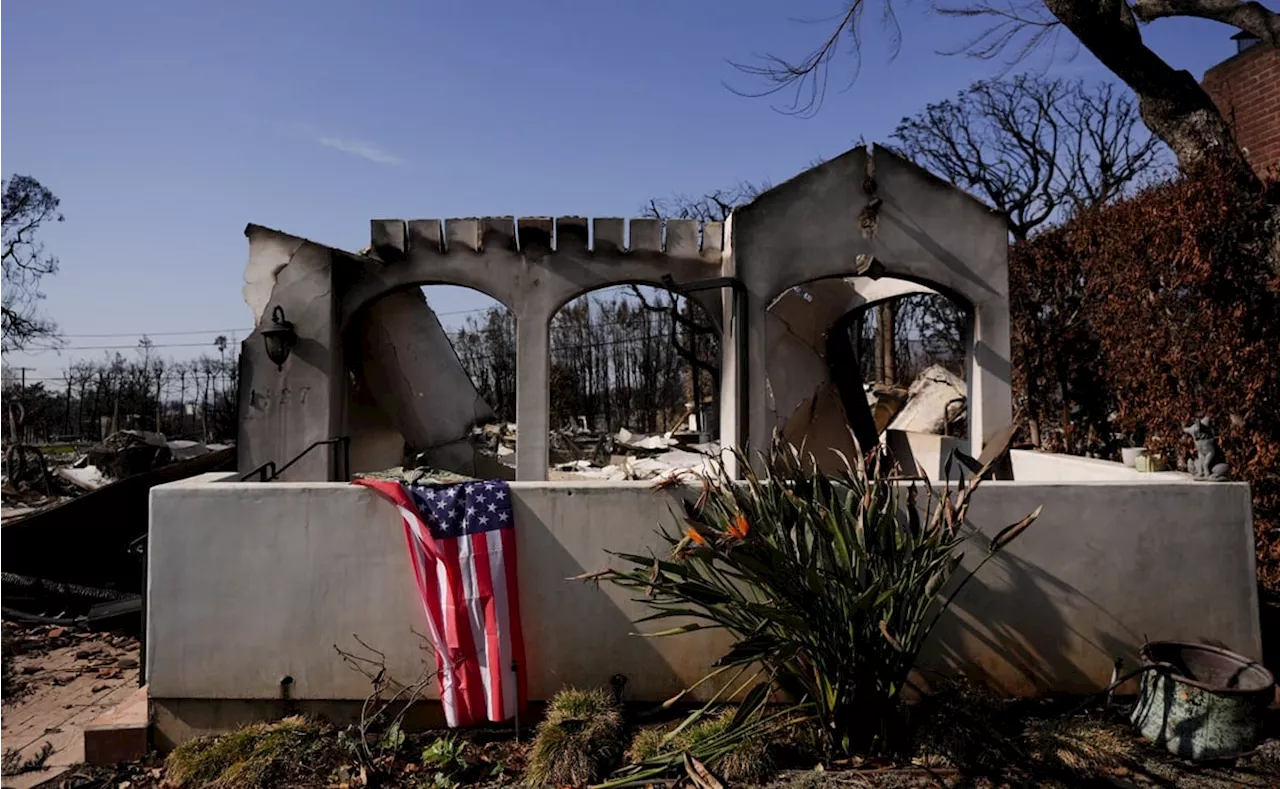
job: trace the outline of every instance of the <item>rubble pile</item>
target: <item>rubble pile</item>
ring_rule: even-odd
[[[512,423],[491,423],[473,428],[473,438],[480,452],[495,458],[514,469],[515,459],[516,425]]]
[[[5,455],[3,482],[0,488],[3,498],[5,521],[39,512],[89,491],[96,490],[112,482],[145,473],[154,469],[204,456],[228,446],[187,440],[167,440],[163,434],[137,430],[126,430],[111,434],[100,444],[79,452],[70,447],[59,447],[48,453],[37,447],[17,444],[11,445]]]
[[[603,480],[614,481],[655,479],[680,472],[705,470],[719,456],[720,448],[716,443],[696,443],[700,435],[690,432],[655,434],[636,433],[624,428],[612,433],[587,429],[584,418],[578,424],[551,431],[548,442],[553,480]],[[495,423],[474,428],[473,435],[480,453],[493,458],[514,471],[517,428],[513,423]],[[406,473],[403,469],[391,469],[378,475],[392,474],[395,479]]]
[[[588,430],[586,418],[580,417],[576,423],[550,432],[548,440],[552,480],[657,480],[684,473],[710,473],[719,461],[722,447],[716,442],[703,440],[706,436],[690,431],[644,434],[623,428],[614,433]],[[966,385],[964,380],[937,364],[924,370],[909,387],[874,384],[863,385],[878,434],[888,429],[938,434],[963,434],[966,415]],[[513,423],[494,423],[476,427],[472,433],[480,454],[491,457],[514,472],[517,429]],[[383,472],[402,479],[404,468]]]

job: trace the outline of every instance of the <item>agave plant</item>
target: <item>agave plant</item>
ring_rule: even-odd
[[[659,529],[671,552],[666,557],[615,554],[631,566],[590,575],[637,591],[653,613],[638,622],[677,618],[685,622],[649,636],[672,636],[707,628],[726,628],[737,640],[697,685],[732,670],[763,669],[767,687],[781,692],[818,724],[819,746],[831,757],[880,751],[890,746],[901,709],[901,692],[922,647],[938,619],[973,573],[960,574],[961,548],[976,533],[964,523],[972,496],[995,462],[952,485],[950,461],[946,466],[947,486],[938,492],[922,478],[908,482],[893,477],[889,462],[879,448],[849,463],[836,476],[820,472],[812,457],[776,438],[759,474],[739,455],[746,479],[735,483],[723,466],[701,477],[701,495],[683,504],[676,529]],[[1037,518],[1039,509],[992,538],[975,572]]]

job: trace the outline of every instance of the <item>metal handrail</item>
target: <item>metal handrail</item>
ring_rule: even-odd
[[[320,440],[317,440],[288,462],[275,471],[267,481],[274,480],[313,450],[321,446],[336,444],[341,444],[342,452],[341,481],[349,481],[350,469],[349,453],[350,439],[347,435]]]
[[[259,482],[269,482],[278,478],[287,470],[317,447],[335,444],[342,444],[340,476],[341,481],[350,481],[350,436],[339,436],[316,441],[278,469],[274,461],[267,461],[240,477],[241,482],[247,481],[252,477],[257,476]]]
[[[244,475],[240,479],[241,482],[248,481],[250,477],[257,475],[260,482],[265,482],[269,481],[277,475],[275,461],[267,461]],[[270,476],[266,471],[270,469]]]

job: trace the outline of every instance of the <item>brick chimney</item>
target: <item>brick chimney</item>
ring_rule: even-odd
[[[1201,83],[1231,126],[1237,142],[1246,152],[1247,159],[1259,175],[1267,173],[1280,177],[1280,50],[1264,44],[1250,34],[1240,33],[1232,37],[1237,43],[1237,54],[1207,70]]]

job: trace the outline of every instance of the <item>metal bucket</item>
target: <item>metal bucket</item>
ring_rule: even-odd
[[[1261,664],[1225,649],[1209,645],[1177,642],[1151,642],[1141,649],[1143,667],[1138,700],[1130,719],[1147,740],[1182,758],[1196,760],[1234,757],[1252,750],[1256,745],[1261,732],[1264,715],[1274,696],[1274,677]]]

